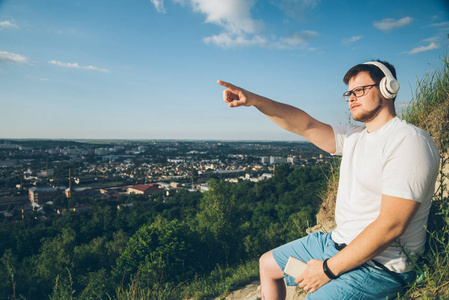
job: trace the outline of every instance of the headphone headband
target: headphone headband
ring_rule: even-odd
[[[385,97],[385,98],[390,99],[394,98],[398,94],[400,87],[399,83],[394,77],[390,70],[383,64],[379,62],[375,61],[369,61],[371,62],[366,62],[363,64],[369,65],[373,65],[377,67],[382,71],[385,76],[381,81],[379,85],[381,94]]]

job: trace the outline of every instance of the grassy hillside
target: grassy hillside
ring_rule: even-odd
[[[410,289],[403,299],[449,299],[449,218],[448,180],[449,176],[449,157],[448,153],[449,141],[449,58],[445,57],[442,61],[443,65],[442,69],[426,74],[420,81],[414,99],[401,116],[410,123],[426,130],[432,137],[440,150],[441,158],[440,174],[436,186],[431,213],[429,217],[428,230],[428,242],[426,251],[420,260],[416,264],[416,270],[422,275]]]

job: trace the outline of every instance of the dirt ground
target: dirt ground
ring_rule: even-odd
[[[260,290],[260,281],[255,281],[242,289],[235,291],[223,299],[226,300],[254,300],[261,299]],[[286,300],[300,300],[305,299],[306,295],[305,293],[301,293],[300,290],[295,287],[287,287],[287,295]]]

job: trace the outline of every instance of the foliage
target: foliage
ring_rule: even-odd
[[[183,298],[204,299],[209,299],[215,296],[220,296],[220,298],[227,295],[230,292],[243,286],[248,282],[252,281],[258,277],[258,259],[253,259],[245,262],[234,267],[223,268],[218,266],[207,276],[201,278],[197,278],[189,284],[181,287],[179,295],[183,296]]]
[[[6,223],[0,227],[0,299],[180,299],[180,295],[199,298],[223,294],[257,276],[257,259],[264,252],[278,245],[303,236],[307,227],[313,225],[320,201],[318,190],[324,187],[328,169],[319,167],[291,167],[286,165],[277,165],[273,179],[256,183],[245,181],[234,184],[221,180],[211,179],[209,183],[210,190],[204,193],[181,190],[171,192],[169,201],[163,202],[161,197],[151,198],[139,195],[121,196],[120,203],[133,203],[132,207],[117,209],[117,203],[95,200],[90,210],[83,212],[74,212],[66,208],[86,200],[80,199],[68,199],[63,196],[54,198],[56,207],[64,209],[62,214],[49,214],[46,219],[29,218],[22,221]]]
[[[189,261],[194,250],[191,244],[192,239],[187,226],[176,220],[169,221],[159,216],[152,224],[142,226],[130,240],[125,250],[117,261],[117,266],[114,271],[115,277],[123,282],[130,282],[135,274],[140,273],[139,277],[139,281],[147,285],[153,282],[179,282],[188,278],[194,270],[194,265]]]
[[[440,170],[428,223],[428,242],[426,251],[416,263],[416,270],[419,276],[418,280],[413,284],[404,297],[404,299],[449,299],[449,218],[448,179],[449,158],[448,154],[449,144],[449,57],[442,58],[443,68],[427,74],[420,80],[416,95],[411,104],[402,115],[407,121],[424,129],[431,135],[438,147],[441,155]]]

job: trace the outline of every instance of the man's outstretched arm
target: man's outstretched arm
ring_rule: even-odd
[[[313,118],[301,109],[263,97],[226,82],[218,80],[218,83],[227,89],[223,91],[223,99],[230,107],[253,106],[281,127],[289,131],[302,136],[323,150],[330,153],[335,153],[336,149],[334,133],[332,127]]]

